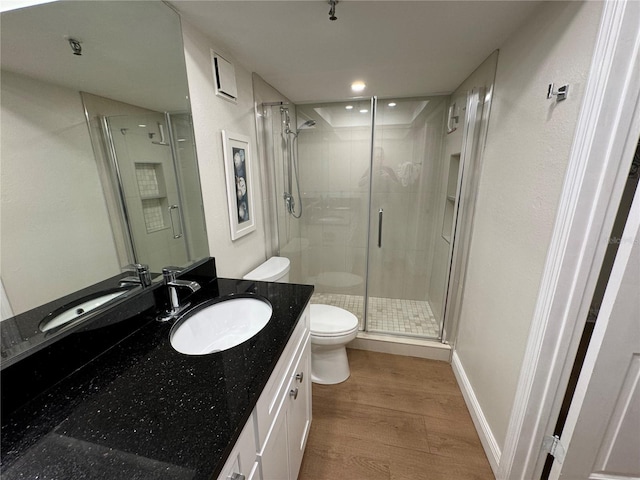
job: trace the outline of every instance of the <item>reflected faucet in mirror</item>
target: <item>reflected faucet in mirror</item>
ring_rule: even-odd
[[[119,283],[120,286],[141,286],[145,288],[150,286],[152,282],[150,270],[148,265],[142,264],[132,264],[125,267],[124,271],[129,271],[135,273],[135,276],[130,276],[122,278]]]

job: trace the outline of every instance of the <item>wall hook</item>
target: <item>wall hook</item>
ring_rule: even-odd
[[[563,85],[556,90],[554,90],[554,84],[552,83],[548,85],[547,99],[551,99],[555,95],[557,101],[561,101],[566,99],[568,94],[569,86],[568,84]]]
[[[79,40],[72,38],[68,38],[68,42],[71,48],[74,55],[81,56],[82,54],[82,48],[81,43]]]

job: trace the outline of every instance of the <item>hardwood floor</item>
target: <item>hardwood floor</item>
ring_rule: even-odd
[[[331,480],[343,478],[357,480],[495,480],[449,364],[437,361],[351,349],[348,352],[352,376],[345,382],[337,385],[313,385],[313,421],[302,464],[299,480]]]

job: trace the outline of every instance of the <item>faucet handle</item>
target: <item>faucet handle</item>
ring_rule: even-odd
[[[149,267],[148,265],[136,263],[137,264],[131,264],[124,267],[123,266],[123,270],[135,273],[138,279],[140,284],[144,287],[150,286],[152,282]]]
[[[171,282],[175,282],[176,278],[176,274],[180,273],[182,270],[181,268],[173,266],[167,266],[162,269],[163,279],[164,279],[164,283],[167,284]]]

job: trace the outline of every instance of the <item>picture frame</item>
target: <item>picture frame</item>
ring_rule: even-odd
[[[234,241],[256,230],[252,181],[252,162],[249,137],[223,130],[222,135],[225,172],[229,214],[231,238]]]

